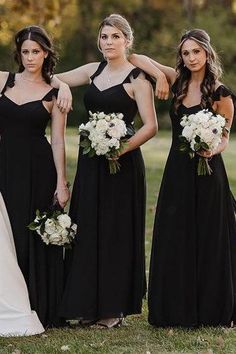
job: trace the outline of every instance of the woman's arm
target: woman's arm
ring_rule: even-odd
[[[97,62],[93,62],[95,63],[90,63],[79,67],[75,69],[65,72],[56,74],[56,77],[71,87],[75,87],[84,85],[89,83],[90,81],[90,76],[97,70],[99,63]],[[60,87],[54,86],[58,89]]]
[[[84,85],[89,83],[91,75],[97,70],[99,63],[90,63],[77,68],[67,72],[61,73],[54,75],[51,81],[51,85],[56,88],[59,88],[57,99],[57,104],[59,108],[62,112],[67,112],[67,113],[71,110],[72,102],[72,97],[71,92],[68,86],[73,87]]]
[[[6,83],[9,73],[7,72],[0,71],[0,91],[1,93]]]
[[[234,108],[233,101],[231,97],[232,96],[224,97],[222,95],[220,101],[217,102],[217,105],[216,112],[226,118],[226,125],[224,130],[222,139],[216,150],[213,154],[218,154],[224,151],[226,148],[228,144],[229,140],[229,135],[230,129],[232,125],[234,113]]]
[[[145,79],[143,74],[141,74],[135,79],[133,79],[131,85],[132,85],[133,93],[135,99],[137,103],[138,108],[141,119],[142,119],[143,125],[135,134],[135,135],[130,138],[127,145],[121,153],[121,155],[127,152],[135,149],[140,146],[156,134],[157,130],[157,121],[154,103],[153,93],[151,85],[149,81]]]
[[[205,151],[199,152],[199,155],[205,157],[210,157],[214,155],[218,154],[224,151],[226,148],[228,144],[229,140],[229,134],[231,126],[233,121],[234,111],[234,107],[232,98],[229,96],[225,97],[221,96],[221,100],[216,102],[216,107],[215,109],[216,113],[222,115],[226,120],[226,124],[221,141],[221,142],[218,146],[215,151],[211,152],[212,151]]]
[[[176,79],[176,73],[175,69],[172,68],[161,64],[150,58],[144,55],[132,54],[129,58],[130,62],[134,65],[140,68],[146,72],[157,80],[156,92],[156,96],[161,99],[166,99],[168,98],[169,90],[169,85],[173,85]]]
[[[57,173],[57,185],[55,193],[57,196],[58,201],[61,207],[64,208],[70,196],[69,190],[67,184],[66,176],[65,157],[65,145],[64,136],[66,121],[66,114],[61,112],[58,108],[55,99],[54,101],[51,116],[52,117],[51,128],[51,143],[54,161]]]

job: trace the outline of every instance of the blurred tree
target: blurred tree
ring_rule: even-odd
[[[125,16],[134,28],[135,37],[134,50],[140,53],[144,53],[165,64],[174,66],[176,57],[175,51],[181,35],[185,30],[196,27],[205,29],[212,36],[212,41],[220,55],[224,66],[224,82],[229,86],[236,89],[236,74],[235,70],[236,54],[236,0],[181,0],[128,0],[124,1],[110,0],[14,0],[0,0],[0,46],[1,68],[5,70],[12,69],[13,65],[9,61],[13,34],[22,27],[32,24],[43,25],[53,37],[60,54],[61,59],[57,68],[57,72],[71,69],[91,61],[102,61],[102,55],[98,50],[96,44],[99,24],[103,18],[112,13],[119,13]],[[68,120],[73,125],[78,119],[82,120],[85,116],[83,105],[78,103],[82,101],[83,89],[75,89],[74,109]],[[168,102],[157,101],[159,117],[164,117],[168,108]],[[162,126],[167,124],[165,118],[163,118]]]
[[[63,26],[64,28],[63,21],[69,13],[74,13],[76,0],[42,0],[38,1],[32,0],[22,0],[20,1],[16,0],[0,0],[0,44],[7,45],[11,42],[13,34],[22,27],[32,24],[43,25],[48,31],[53,33],[56,38],[62,36]]]

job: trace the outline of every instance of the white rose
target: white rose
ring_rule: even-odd
[[[98,121],[96,126],[96,130],[100,133],[105,133],[108,127],[108,122],[105,120],[102,119]]]
[[[123,119],[124,115],[121,113],[120,113],[116,116],[120,119]]]
[[[111,138],[109,141],[109,147],[112,147],[110,148],[115,147],[117,150],[120,146],[120,141],[119,140],[115,138]]]
[[[103,119],[105,117],[105,113],[103,112],[99,112],[97,116],[98,119]]]
[[[109,150],[109,139],[107,138],[101,137],[97,142],[97,146],[95,148],[96,154],[99,155],[105,155]]]
[[[54,233],[56,231],[56,227],[55,222],[51,219],[47,219],[45,223],[45,232],[50,235]]]
[[[96,131],[97,130],[92,130],[94,131],[91,131],[89,135],[89,139],[93,144],[94,145],[99,144],[99,142],[105,139],[105,135],[101,133]]]
[[[213,141],[214,135],[211,130],[202,129],[199,133],[201,140],[208,144],[211,143],[212,139]]]
[[[219,124],[223,127],[224,127],[226,122],[225,118],[220,115],[217,115],[217,117]]]
[[[192,139],[193,133],[194,132],[191,126],[185,126],[182,132],[182,135],[189,141]]]
[[[61,235],[58,234],[58,233],[54,233],[50,235],[49,240],[50,243],[56,245],[60,245],[61,243]]]
[[[86,130],[85,125],[82,123],[79,127],[79,132],[84,131],[82,130]]]
[[[59,225],[63,228],[67,228],[67,227],[69,228],[71,224],[71,218],[66,214],[62,214],[57,217],[57,218]]]
[[[108,123],[111,119],[112,118],[108,115],[107,116],[106,114],[105,119]]]
[[[127,129],[125,125],[124,121],[120,120],[116,118],[114,118],[110,123],[107,132],[112,138],[120,139],[122,137],[126,135]]]
[[[65,228],[63,231],[62,229],[61,235],[63,239],[66,239],[68,235],[68,232]]]
[[[187,123],[188,122],[188,118],[185,114],[181,119],[180,125],[184,127]]]

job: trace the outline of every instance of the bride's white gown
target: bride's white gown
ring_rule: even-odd
[[[27,288],[22,274],[18,265],[10,223],[3,199],[0,192],[0,336],[21,336],[38,334],[44,332],[44,329],[35,311],[31,311]]]

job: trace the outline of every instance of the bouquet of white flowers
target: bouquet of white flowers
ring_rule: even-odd
[[[226,121],[225,118],[218,114],[214,114],[206,109],[200,111],[195,114],[185,115],[181,118],[181,122],[180,123],[183,128],[182,135],[179,136],[180,140],[180,151],[188,153],[191,159],[195,156],[195,153],[201,150],[209,150],[213,152],[217,147],[221,141],[222,136]],[[198,175],[209,175],[213,172],[209,164],[208,159],[200,156],[197,169]]]
[[[59,210],[53,210],[41,213],[38,209],[36,212],[36,217],[33,222],[28,225],[29,230],[35,230],[41,237],[42,241],[48,245],[49,244],[68,247],[74,238],[76,234],[77,229],[77,225],[71,222],[71,218],[64,212]]]
[[[123,113],[114,113],[106,114],[103,112],[92,113],[90,110],[89,113],[90,117],[88,123],[79,125],[79,133],[82,138],[80,144],[83,148],[83,154],[88,154],[89,157],[92,157],[96,155],[104,155],[109,161],[109,165],[110,173],[113,174],[120,170],[120,165],[117,160],[119,157],[120,153],[127,143],[126,139],[120,139],[126,136],[127,132],[127,128],[125,123],[123,119]]]

